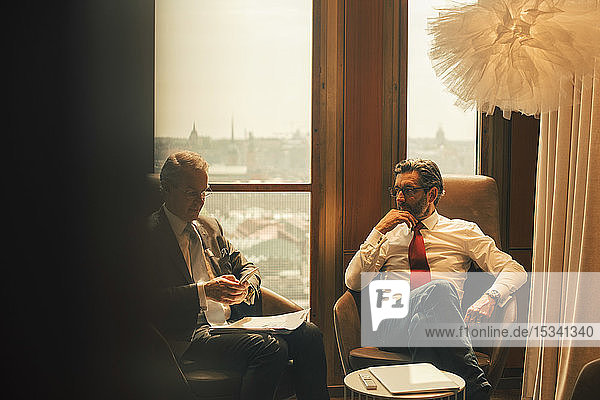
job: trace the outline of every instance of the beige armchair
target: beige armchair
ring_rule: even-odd
[[[483,231],[494,239],[499,247],[500,237],[498,194],[496,183],[493,178],[482,176],[448,176],[443,179],[446,193],[440,200],[437,209],[444,216],[476,222]],[[334,306],[334,328],[340,357],[344,373],[371,366],[410,363],[411,359],[409,353],[397,353],[384,351],[374,347],[360,347],[360,293],[347,290],[337,301]],[[494,343],[493,348],[475,348],[476,356],[492,387],[496,387],[502,375],[509,348],[504,346],[501,338]],[[492,316],[493,322],[513,323],[517,318],[517,306],[516,301],[513,296],[502,308],[497,308]],[[474,279],[480,280],[483,274],[475,274],[477,278],[469,277],[465,283],[465,293],[463,299],[463,309],[466,310],[470,304],[481,296],[483,292],[481,282],[473,283]],[[490,284],[494,277],[489,276]],[[471,270],[477,269],[475,264]]]

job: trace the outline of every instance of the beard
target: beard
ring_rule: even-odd
[[[427,199],[424,195],[422,198],[415,203],[409,205],[406,201],[398,204],[398,209],[402,211],[407,211],[417,219],[421,219],[425,216],[428,206]]]

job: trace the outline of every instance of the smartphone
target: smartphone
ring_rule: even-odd
[[[239,283],[243,283],[245,282],[252,276],[256,273],[257,273],[259,269],[258,267],[254,267],[254,268],[247,272],[240,278]]]

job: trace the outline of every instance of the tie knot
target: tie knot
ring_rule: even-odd
[[[413,231],[418,232],[416,233],[420,232],[421,229],[425,228],[424,224],[421,221],[419,222],[413,227]]]

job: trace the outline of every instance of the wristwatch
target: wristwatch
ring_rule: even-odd
[[[484,293],[487,295],[497,303],[498,303],[501,296],[500,292],[494,289],[489,289],[491,290],[488,290]]]

